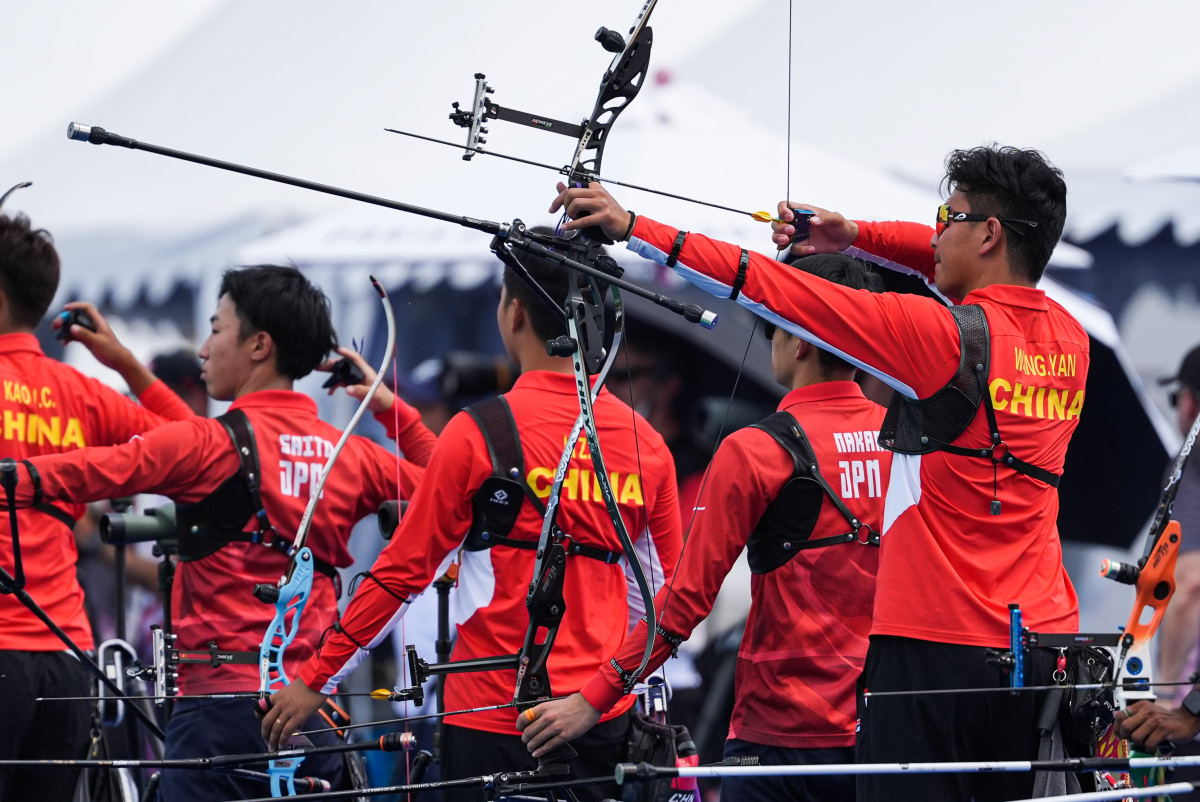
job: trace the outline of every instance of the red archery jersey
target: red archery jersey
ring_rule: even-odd
[[[855,681],[863,667],[871,622],[879,549],[854,542],[800,551],[777,570],[751,577],[751,606],[738,657],[730,738],[789,748],[852,747],[855,737]],[[793,474],[793,458],[766,432],[749,426],[730,435],[719,448],[710,467],[678,573],[671,586],[660,591],[654,603],[664,630],[686,638],[709,613],[723,582],[766,509]],[[837,380],[791,391],[778,406],[796,417],[812,445],[822,474],[854,515],[878,531],[882,521],[886,479],[892,455],[878,446],[876,438],[885,410],[865,398],[855,382]],[[623,696],[622,682],[610,664],[604,664],[581,691],[594,707],[605,711]],[[847,520],[823,495],[820,514],[809,539],[841,535],[851,530]],[[643,621],[628,637],[615,658],[622,667],[636,667],[643,653],[647,625]],[[659,638],[649,668],[658,668],[670,654],[670,644]]]
[[[187,419],[194,413],[161,381],[154,382],[141,396],[142,407],[100,382],[44,355],[35,336],[27,333],[0,334],[0,420],[4,442],[0,455],[20,460],[81,449],[89,446],[118,444],[168,421]],[[30,509],[18,513],[19,534],[28,593],[81,648],[93,649],[92,631],[84,611],[83,593],[76,578],[77,553],[73,532],[61,521],[44,512]],[[64,651],[64,643],[10,594],[0,596],[0,650]],[[9,518],[5,513],[0,516],[0,564],[11,573],[14,566]],[[80,504],[57,504],[58,508],[77,520],[84,512]]]
[[[1009,643],[1008,603],[1020,603],[1026,626],[1039,631],[1075,631],[1078,626],[1078,600],[1064,568],[1056,523],[1059,496],[1053,487],[990,462],[938,451],[924,455],[895,455],[888,490],[872,633],[967,645],[1003,647]],[[948,310],[932,298],[846,289],[753,252],[739,302],[790,331],[863,367],[909,398],[926,399],[950,382],[960,361],[959,333]],[[1067,447],[1082,410],[1089,357],[1089,338],[1080,324],[1040,290],[1009,285],[992,285],[970,293],[963,301],[982,306],[991,335],[990,389],[1002,437],[1016,457],[1061,475]],[[861,223],[856,248],[882,261],[904,265],[932,278],[931,228],[910,223]],[[701,287],[721,297],[728,297],[738,271],[741,248],[691,233],[682,247],[676,270]],[[639,216],[629,248],[664,264],[679,231]],[[956,445],[989,445],[986,415],[982,405]],[[1001,503],[1000,515],[989,514],[993,494]]]
[[[35,459],[47,498],[85,502],[137,492],[158,493],[185,505],[202,500],[238,471],[240,463],[228,434],[217,419],[195,418],[162,426],[122,446],[88,449]],[[276,583],[287,567],[287,555],[260,545],[232,542],[202,559],[178,563],[172,598],[177,647],[206,650],[210,640],[222,650],[257,652],[275,609],[251,595],[256,583]],[[254,430],[262,473],[261,500],[273,525],[288,540],[295,536],[306,505],[342,432],[318,418],[316,405],[310,397],[290,391],[259,391],[242,396],[230,408],[244,410]],[[356,435],[349,439],[325,484],[306,543],[316,557],[340,568],[353,562],[345,546],[354,523],[377,510],[384,500],[410,497],[423,469]],[[322,633],[336,621],[337,601],[332,580],[318,572],[298,634],[287,652],[286,668],[291,676],[315,650]],[[178,683],[182,694],[255,690],[259,685],[256,665],[223,666],[183,665]],[[410,456],[428,452],[433,436],[408,425],[403,432],[419,442],[400,442]],[[17,502],[27,505],[33,492],[23,470]],[[377,416],[387,425],[395,419],[390,412]]]
[[[448,423],[405,517],[372,570],[379,582],[364,581],[341,619],[348,636],[335,632],[299,675],[309,687],[327,692],[366,655],[354,642],[376,646],[408,608],[399,600],[422,592],[442,571],[447,557],[460,547],[472,521],[471,499],[493,470],[482,433],[467,413],[460,413]],[[681,540],[673,460],[661,437],[639,416],[605,389],[593,406],[604,459],[618,504],[653,588],[673,573]],[[621,564],[608,564],[579,555],[568,558],[564,592],[566,611],[547,663],[554,694],[574,692],[614,653],[630,629],[630,598],[641,599],[629,584]],[[524,600],[536,555],[530,550],[499,546],[481,552],[462,552],[458,585],[454,593],[458,621],[454,660],[515,654],[522,646],[529,619]],[[559,459],[580,409],[573,375],[542,371],[523,373],[506,397],[520,434],[527,481],[539,498],[548,498]],[[579,543],[619,553],[622,549],[595,479],[586,438],[580,434],[564,481],[557,520],[562,530]],[[516,670],[447,674],[445,709],[457,710],[512,701]],[[456,716],[457,726],[516,735],[512,709]],[[509,537],[537,541],[543,520],[531,504],[525,503]],[[609,718],[627,710],[632,700],[611,712]]]

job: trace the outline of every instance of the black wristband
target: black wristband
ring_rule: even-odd
[[[636,223],[637,217],[636,213],[632,211],[629,211],[630,217],[630,221],[628,226],[623,235],[619,239],[618,241],[628,241]]]
[[[1193,688],[1184,698],[1181,703],[1181,707],[1194,717],[1200,717],[1200,688]]]
[[[689,232],[679,231],[675,240],[671,251],[665,264],[669,268],[673,268],[677,262],[681,250]]]
[[[736,300],[740,294],[746,278],[749,260],[749,252],[743,248],[740,255],[739,264],[737,275],[731,289],[730,300]]]

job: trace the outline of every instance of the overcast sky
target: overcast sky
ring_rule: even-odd
[[[166,51],[224,0],[118,0],[102,2],[79,0],[0,0],[0,88],[1,154],[20,148],[41,131],[47,122],[61,118],[64,131],[72,112],[124,82]]]

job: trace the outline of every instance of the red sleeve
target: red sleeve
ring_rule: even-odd
[[[89,418],[88,431],[94,435],[87,441],[87,445],[112,445],[124,443],[136,436],[173,420],[186,420],[195,416],[191,410],[160,380],[153,382],[142,395],[146,405],[142,406],[93,378],[80,376],[79,380],[86,384],[78,388],[79,396],[83,398]]]
[[[911,398],[925,398],[944,386],[958,369],[959,337],[951,313],[935,299],[908,295],[855,290],[819,278],[752,251],[738,302],[804,339],[847,359]],[[741,248],[691,232],[682,245],[674,270],[713,295],[727,299],[737,278]],[[680,231],[640,215],[628,247],[645,257],[664,264]]]
[[[417,409],[396,395],[393,408],[375,414],[375,418],[385,427],[388,437],[396,442],[403,456],[415,465],[423,467],[427,465],[437,443],[437,437],[423,422]]]
[[[376,443],[355,435],[354,440],[360,449],[361,459],[358,472],[362,490],[359,496],[357,515],[362,516],[377,513],[383,501],[412,498],[416,488],[424,473],[424,468],[394,454]]]
[[[332,632],[319,652],[305,664],[298,678],[312,689],[328,692],[343,675],[353,669],[359,656],[357,643],[372,648],[391,628],[403,612],[402,604],[429,586],[444,558],[460,545],[472,518],[471,498],[493,470],[479,428],[466,413],[459,413],[447,424],[414,495],[409,510],[371,570],[377,581],[363,581],[341,619],[342,632]]]
[[[675,580],[658,592],[655,607],[663,629],[686,640],[700,621],[707,617],[724,580],[744,548],[750,532],[792,472],[791,460],[782,449],[770,447],[770,435],[748,427],[735,433],[723,442],[708,469],[705,486],[697,503],[697,511]],[[622,682],[612,665],[605,662],[581,691],[590,705],[603,712],[612,708],[623,696]],[[644,654],[647,624],[641,621],[627,637],[615,656],[616,662],[626,670],[635,669]],[[660,667],[670,654],[671,645],[660,637],[656,641],[648,672]]]
[[[161,380],[156,380],[137,397],[144,408],[167,420],[174,421],[186,420],[195,416],[194,411],[174,392]]]
[[[193,417],[188,420],[164,424],[122,445],[86,448],[33,458],[32,462],[39,472],[45,499],[83,503],[134,493],[158,493],[184,503],[192,503],[202,499],[239,468],[239,461],[220,423],[211,419]],[[18,506],[32,504],[33,486],[24,473],[18,487]]]
[[[679,511],[678,489],[673,458],[664,442],[661,446],[663,463],[662,478],[647,515],[647,524],[657,557],[662,567],[664,582],[669,582],[676,570],[683,543],[682,520]]]
[[[916,223],[895,221],[885,222],[856,221],[859,227],[859,233],[852,246],[858,256],[862,256],[877,264],[900,272],[917,273],[931,283],[934,279],[934,251],[930,243],[934,231],[932,227]]]

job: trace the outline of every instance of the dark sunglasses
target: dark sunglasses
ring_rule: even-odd
[[[952,212],[948,204],[943,204],[938,207],[935,228],[937,235],[940,236],[952,222],[983,222],[995,216],[969,213],[965,212]],[[1038,222],[1019,219],[995,217],[1001,224],[1009,226],[1015,233],[1027,233],[1014,224],[1020,224],[1033,229],[1038,228]]]

